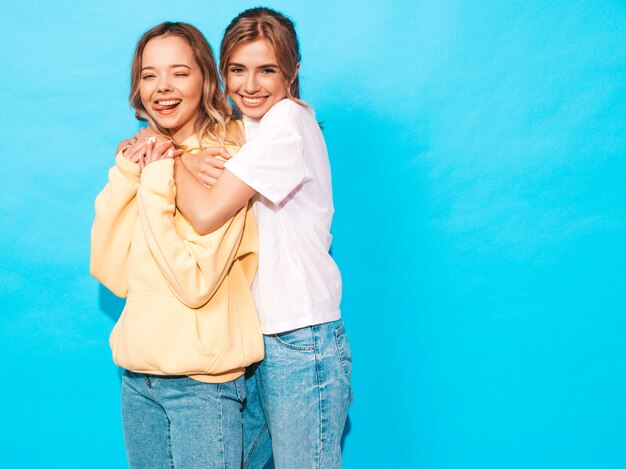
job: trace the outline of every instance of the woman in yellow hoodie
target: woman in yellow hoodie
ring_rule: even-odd
[[[175,207],[174,156],[219,144],[236,153],[244,135],[239,122],[234,121],[220,88],[216,64],[209,43],[195,27],[184,23],[163,23],[146,32],[138,42],[132,63],[130,101],[139,119],[147,121],[170,140],[153,137],[123,141],[109,174],[109,182],[96,199],[91,241],[91,274],[117,295],[126,298],[126,305],[109,339],[115,363],[126,369],[122,382],[122,419],[130,468],[180,467],[185,468],[240,468],[242,449],[242,403],[245,398],[244,367],[263,358],[263,341],[250,289],[257,265],[257,233],[249,203],[236,212],[221,228],[206,235],[197,234]]]

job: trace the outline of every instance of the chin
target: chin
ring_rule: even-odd
[[[154,119],[158,126],[163,129],[169,131],[172,129],[176,128],[177,124],[178,123],[165,119],[160,118],[158,119]]]
[[[271,107],[265,107],[261,108],[256,108],[250,109],[245,108],[241,111],[249,117],[256,118],[261,118],[268,112]]]

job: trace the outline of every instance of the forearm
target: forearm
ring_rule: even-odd
[[[164,277],[178,298],[184,303],[193,308],[200,307],[208,301],[222,281],[233,261],[245,226],[245,210],[241,211],[218,231],[204,237],[192,232],[188,226],[181,231],[175,219],[174,190],[172,175],[171,162],[156,162],[147,166],[142,175],[142,182],[137,197],[138,208],[144,234],[150,250]]]
[[[179,211],[186,217],[197,232],[202,233],[201,227],[202,227],[206,213],[209,209],[206,203],[207,198],[209,198],[211,190],[192,175],[180,158],[176,158],[174,165],[174,176],[176,187],[176,205]]]
[[[176,197],[176,206],[190,222],[196,231],[201,234],[205,234],[215,231],[225,223],[238,211],[247,204],[248,200],[254,195],[255,191],[232,175],[229,171],[225,171],[214,187],[208,188],[198,181],[188,170],[180,159],[176,159],[175,165]]]

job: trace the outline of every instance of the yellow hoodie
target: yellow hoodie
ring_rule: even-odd
[[[250,288],[257,266],[258,234],[249,204],[240,210],[218,230],[206,235],[197,234],[175,206],[175,189],[172,158],[148,164],[141,172],[138,165],[125,159],[120,152],[116,157],[116,164],[109,172],[109,182],[96,198],[94,222],[91,235],[91,274],[119,297],[127,297],[125,307],[109,338],[115,364],[131,371],[159,375],[187,375],[200,381],[216,383],[233,380],[243,374],[245,367],[263,358],[263,340]],[[190,137],[180,146],[187,151],[196,151],[201,147],[197,137]],[[217,144],[207,140],[204,146]],[[227,148],[232,154],[236,148]]]

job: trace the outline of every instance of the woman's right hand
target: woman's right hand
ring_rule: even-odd
[[[222,147],[208,147],[196,154],[184,153],[181,158],[187,169],[202,183],[209,186],[213,186],[224,171],[224,160],[230,159],[231,155]],[[223,160],[216,158],[218,156],[222,157]]]
[[[122,151],[122,155],[128,160],[134,163],[139,164],[142,169],[143,167],[143,159],[147,149],[148,144],[150,143],[150,139],[136,139],[132,144]]]

